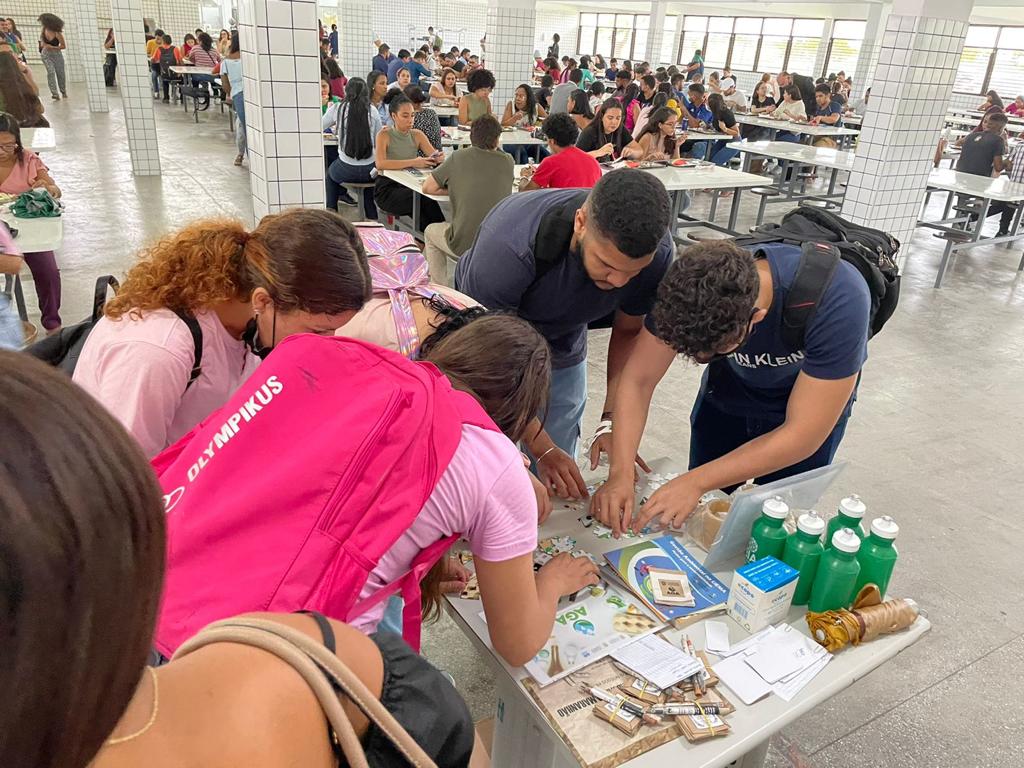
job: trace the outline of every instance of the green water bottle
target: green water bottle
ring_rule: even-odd
[[[875,584],[884,598],[898,555],[894,542],[899,532],[899,527],[890,516],[883,516],[872,521],[869,535],[863,542],[857,557],[861,570],[857,582],[855,594],[866,584]]]
[[[854,591],[860,571],[860,565],[856,558],[861,545],[861,540],[853,529],[843,528],[832,536],[831,545],[822,556],[811,593],[808,609],[813,612],[836,610],[849,607],[853,599]]]
[[[789,508],[779,495],[764,501],[762,507],[762,514],[753,525],[746,552],[746,562],[752,562],[772,555],[781,561],[788,534],[782,525],[789,512]]]
[[[799,516],[796,531],[787,538],[782,561],[800,572],[792,603],[796,605],[804,605],[808,601],[824,548],[820,540],[826,526],[824,520],[813,510]]]
[[[867,509],[862,500],[855,494],[840,500],[838,512],[828,523],[825,541],[825,548],[829,549],[835,533],[843,528],[850,528],[861,539],[866,538],[862,525],[862,521]]]

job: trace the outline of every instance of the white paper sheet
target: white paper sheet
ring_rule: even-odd
[[[745,654],[743,658],[767,683],[774,684],[803,670],[812,665],[821,655],[805,643],[806,638],[798,632],[779,629],[769,635],[753,649]],[[823,648],[814,644],[818,651],[825,652]]]
[[[775,684],[772,688],[773,692],[788,703],[825,667],[832,657],[826,652],[825,656],[818,659],[810,666],[788,680]]]
[[[704,669],[700,659],[691,656],[657,635],[650,635],[612,651],[610,656],[657,687],[665,689]]]
[[[729,639],[729,634],[728,625],[720,621],[708,620],[704,622],[706,634],[705,650],[718,654],[729,654],[731,646]]]
[[[765,682],[746,662],[742,655],[734,655],[713,665],[713,670],[722,682],[745,704],[750,705],[772,692],[772,687]]]

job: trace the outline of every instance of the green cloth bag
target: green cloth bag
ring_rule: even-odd
[[[58,200],[54,199],[46,189],[33,189],[20,194],[16,201],[11,205],[11,211],[16,218],[33,218],[56,217],[61,216],[63,206]]]

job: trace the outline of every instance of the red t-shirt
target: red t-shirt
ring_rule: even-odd
[[[596,159],[576,147],[572,146],[544,159],[537,168],[533,176],[534,183],[543,188],[592,188],[602,176],[602,171]]]

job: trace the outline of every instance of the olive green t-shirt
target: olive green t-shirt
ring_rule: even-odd
[[[485,150],[471,145],[453,152],[449,158],[431,174],[437,183],[448,190],[452,206],[452,221],[447,233],[447,243],[453,254],[461,255],[471,247],[480,224],[493,207],[512,192],[514,172],[514,162],[512,156],[500,150]]]

